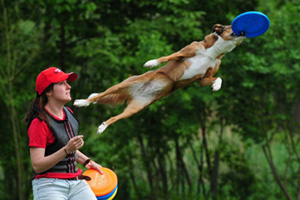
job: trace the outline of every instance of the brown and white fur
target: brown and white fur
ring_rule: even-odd
[[[145,67],[153,67],[162,63],[169,62],[164,66],[153,71],[149,71],[140,75],[130,77],[122,82],[111,87],[101,93],[93,94],[87,99],[75,100],[74,105],[79,107],[83,106],[87,106],[92,103],[107,104],[115,104],[127,102],[127,106],[122,113],[109,119],[101,124],[98,128],[98,133],[101,133],[110,125],[121,119],[127,118],[147,107],[159,99],[170,94],[178,89],[186,86],[198,80],[200,86],[211,85],[213,91],[218,91],[221,87],[222,79],[218,77],[213,77],[218,70],[221,62],[221,58],[227,53],[231,51],[242,42],[245,37],[235,35],[232,30],[230,25],[224,26],[219,24],[213,25],[212,33],[206,36],[204,40],[199,42],[194,41],[189,45],[183,48],[179,51],[170,55],[149,61],[144,64]]]

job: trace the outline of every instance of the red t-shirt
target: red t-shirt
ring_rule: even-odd
[[[45,122],[40,120],[36,117],[31,123],[28,129],[29,143],[29,147],[32,148],[44,148],[44,149],[49,145],[53,143],[55,139],[55,135],[54,134],[49,128]],[[77,173],[61,173],[49,172],[44,174],[38,175],[35,176],[35,180],[37,178],[59,178],[64,179],[69,178],[73,178],[81,174],[83,172],[82,171],[79,167]],[[60,119],[53,115],[48,111],[45,109],[48,113],[56,119],[59,120],[64,120],[65,118],[65,114],[63,110],[63,119]],[[71,109],[69,107],[68,109],[73,113]]]

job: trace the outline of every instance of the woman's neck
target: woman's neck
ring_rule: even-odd
[[[63,111],[63,107],[64,105],[55,104],[55,103],[48,102],[45,106],[45,107],[47,110],[48,111],[53,115],[60,119],[63,119],[64,116]]]

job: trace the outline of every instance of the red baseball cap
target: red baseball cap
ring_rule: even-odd
[[[66,80],[69,82],[71,81],[75,81],[77,78],[77,74],[73,72],[67,73],[65,73],[59,69],[55,67],[50,67],[41,72],[37,77],[36,82],[36,90],[39,95],[41,95],[48,86],[53,83],[57,83]]]

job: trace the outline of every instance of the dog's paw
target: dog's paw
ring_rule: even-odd
[[[106,122],[103,122],[98,128],[97,133],[100,134],[104,132],[107,127],[107,126]]]
[[[215,91],[216,91],[220,90],[222,83],[222,79],[221,78],[217,78],[213,83],[212,86],[212,90]]]
[[[80,99],[79,100],[75,100],[75,101],[73,105],[77,107],[79,107],[90,106],[88,105],[92,102],[86,100]]]
[[[100,93],[93,93],[89,95],[88,99],[89,99],[98,95]],[[91,104],[96,104],[98,102],[94,102]]]
[[[89,95],[88,99],[89,99],[98,95],[100,93],[93,93]]]
[[[160,64],[161,63],[157,63],[159,62],[155,59],[153,60],[147,61],[144,65],[144,67],[148,67],[149,68],[154,67]]]

